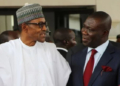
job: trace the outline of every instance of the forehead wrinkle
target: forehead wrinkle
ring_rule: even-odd
[[[98,20],[97,20],[93,18],[87,18],[87,19],[84,24],[86,26],[90,28],[93,28],[97,26],[98,24]]]

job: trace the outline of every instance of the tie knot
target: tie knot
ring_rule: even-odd
[[[92,55],[95,55],[97,52],[95,49],[92,49]]]

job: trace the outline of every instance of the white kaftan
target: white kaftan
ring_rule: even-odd
[[[66,61],[59,53],[56,49],[55,45],[53,43],[49,43],[45,42],[44,43],[36,42],[37,43],[33,46],[28,46],[23,43],[22,42],[20,39],[15,39],[17,40],[11,40],[11,41],[0,45],[0,86],[66,86],[67,81],[71,72],[70,68],[67,62]]]

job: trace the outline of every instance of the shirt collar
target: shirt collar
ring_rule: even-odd
[[[99,52],[101,54],[103,54],[107,47],[109,43],[108,39],[107,41],[95,48],[95,51],[96,49],[98,53]],[[88,48],[87,54],[88,53],[94,48],[88,47]]]
[[[63,50],[67,52],[68,52],[68,50],[64,48],[58,47],[56,48],[62,50]]]

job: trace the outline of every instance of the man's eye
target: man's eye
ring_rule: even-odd
[[[44,23],[39,23],[39,25],[42,25]]]

